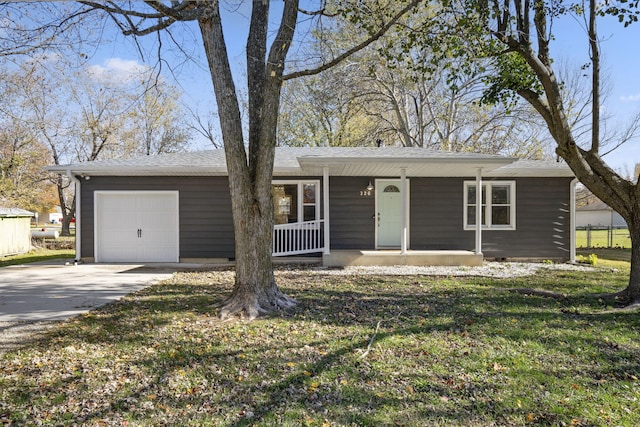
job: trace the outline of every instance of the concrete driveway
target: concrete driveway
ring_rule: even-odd
[[[127,294],[144,288],[155,282],[169,278],[176,269],[170,265],[149,266],[133,265],[82,264],[75,265],[67,260],[50,261],[0,268],[0,322],[27,322],[63,320],[116,300]]]

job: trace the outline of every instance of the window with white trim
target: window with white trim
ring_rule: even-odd
[[[319,181],[273,181],[272,186],[272,194],[274,206],[274,219],[276,225],[280,224],[295,223],[316,220],[320,218],[319,189]]]
[[[515,185],[515,181],[492,181],[490,182],[483,182],[483,187],[481,203],[482,225],[483,229],[500,230],[515,230],[516,226]],[[476,210],[478,206],[476,182],[464,182],[464,230],[474,230],[476,227]]]

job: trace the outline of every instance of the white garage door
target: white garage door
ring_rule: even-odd
[[[144,192],[95,192],[95,262],[179,262],[179,200],[177,191],[166,192],[162,191]]]

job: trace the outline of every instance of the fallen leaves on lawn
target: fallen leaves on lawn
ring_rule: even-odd
[[[234,277],[231,271],[181,272],[170,279],[60,326],[31,347],[0,355],[0,420],[4,423],[22,424],[115,426],[166,425],[214,425],[225,426],[280,425],[336,426],[345,425],[516,425],[540,423],[569,425],[575,420],[598,425],[600,417],[618,423],[640,396],[636,369],[640,347],[624,331],[638,332],[638,320],[628,316],[619,327],[614,314],[602,319],[587,315],[588,306],[573,314],[579,329],[574,329],[559,305],[548,309],[549,298],[495,291],[496,283],[472,279],[309,274],[284,268],[275,272],[281,289],[301,302],[295,309],[251,322],[218,322],[214,308],[231,292]],[[608,328],[615,340],[590,339]],[[598,404],[595,393],[604,393],[599,402],[615,396],[616,405]],[[521,287],[507,282],[503,288]]]

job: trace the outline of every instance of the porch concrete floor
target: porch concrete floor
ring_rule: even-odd
[[[409,250],[402,254],[400,250],[331,250],[330,254],[323,254],[323,265],[327,267],[362,266],[385,266],[400,265],[423,266],[481,266],[483,262],[483,255],[474,253],[473,251],[455,250],[431,250],[427,251],[415,250]]]

